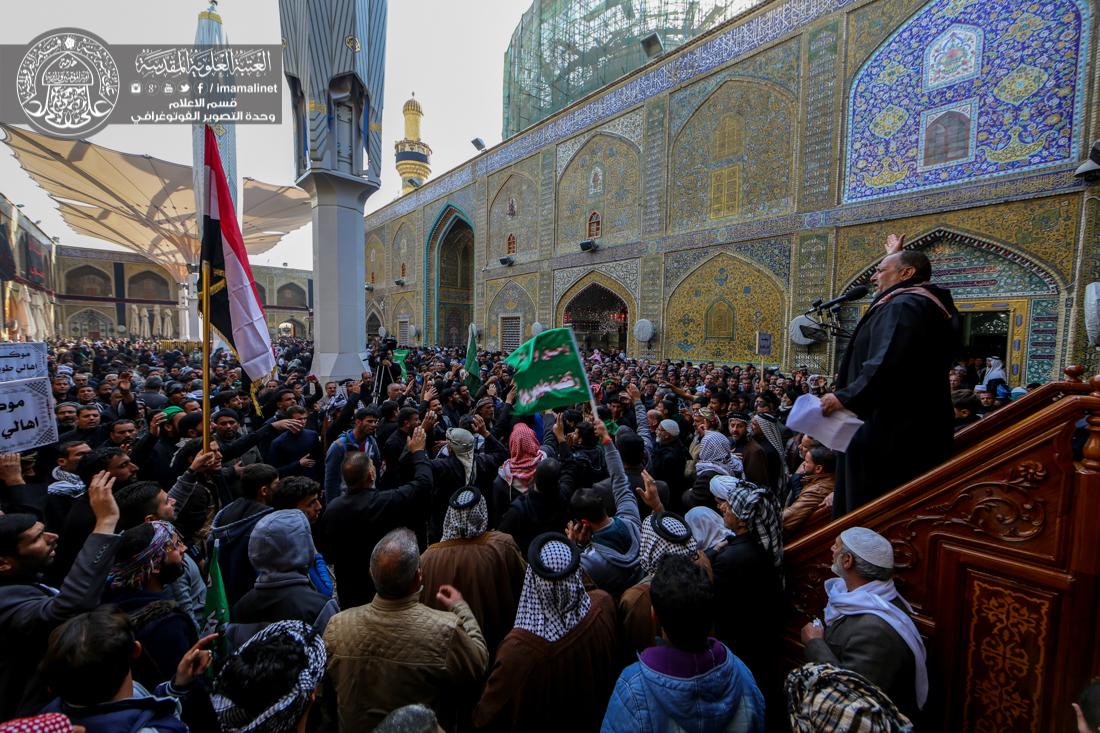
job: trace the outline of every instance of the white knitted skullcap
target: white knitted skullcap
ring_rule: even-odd
[[[840,535],[841,541],[851,552],[867,562],[877,567],[889,569],[894,569],[894,555],[892,545],[886,538],[874,531],[863,527],[854,527],[843,531]]]

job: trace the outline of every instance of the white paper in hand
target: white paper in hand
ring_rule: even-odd
[[[816,395],[804,394],[796,400],[787,418],[787,426],[793,431],[808,434],[830,449],[842,452],[846,450],[853,436],[864,423],[855,414],[846,409],[839,410],[826,417],[821,413],[821,401]]]

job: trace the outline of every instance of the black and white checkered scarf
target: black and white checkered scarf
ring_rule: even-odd
[[[541,577],[528,565],[516,615],[515,628],[525,630],[550,642],[556,641],[563,637],[582,621],[590,609],[591,601],[581,579],[579,569],[564,579],[553,582]],[[552,572],[560,572],[568,568],[573,558],[572,549],[563,541],[550,541],[543,546],[539,555],[542,565]]]
[[[457,539],[469,539],[478,537],[486,532],[488,524],[487,502],[482,495],[477,503],[467,509],[459,509],[453,506],[449,506],[445,516],[441,541],[447,541]],[[458,503],[463,504],[469,503],[473,498],[474,492],[465,489],[458,495]]]

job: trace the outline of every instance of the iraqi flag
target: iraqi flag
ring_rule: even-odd
[[[276,363],[262,305],[255,286],[213,130],[205,126],[205,143],[206,203],[203,213],[202,265],[210,267],[210,307],[209,322],[235,352],[247,376],[254,381],[260,380],[274,369]]]

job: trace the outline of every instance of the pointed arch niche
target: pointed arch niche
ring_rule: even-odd
[[[759,361],[755,351],[756,331],[765,331],[773,334],[773,344],[784,343],[786,302],[783,285],[772,274],[752,263],[723,251],[710,257],[685,276],[672,290],[665,310],[663,351],[666,358],[739,363]],[[785,354],[776,348],[771,359],[781,363],[785,358]]]
[[[596,287],[621,302],[625,311],[624,317],[626,330],[626,350],[628,355],[637,356],[638,346],[633,334],[633,327],[638,317],[636,300],[627,288],[615,279],[600,272],[590,272],[575,283],[562,294],[556,306],[554,323],[558,326],[571,325],[565,322],[566,313],[575,302],[581,303],[580,295],[593,296],[599,294],[599,290],[588,292],[591,288]],[[614,314],[615,310],[609,307],[602,313],[609,318]],[[603,302],[613,302],[608,298],[604,297]],[[582,349],[585,343],[581,343]]]
[[[471,218],[455,205],[447,204],[429,231],[426,246],[424,316],[424,344],[441,345],[440,339],[449,340],[446,323],[461,323],[460,330],[450,329],[450,333],[458,333],[458,343],[445,345],[464,346],[466,330],[473,318],[474,290],[474,231]]]

